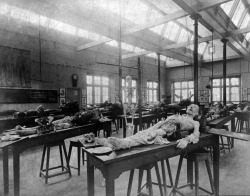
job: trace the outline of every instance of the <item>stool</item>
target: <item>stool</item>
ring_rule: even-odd
[[[158,165],[157,163],[153,163],[141,167],[136,169],[139,169],[138,189],[138,194],[140,195],[144,195],[146,194],[142,194],[141,191],[144,187],[146,185],[148,187],[149,191],[149,195],[152,196],[153,196],[152,181],[151,174],[151,170],[154,166],[155,168],[156,174],[160,191],[161,196],[163,196],[162,185],[159,170]],[[131,191],[133,179],[134,174],[134,170],[133,168],[130,172],[129,181],[128,185],[127,196],[129,196],[131,195]],[[146,184],[142,186],[143,173],[144,169],[147,173],[147,180]]]
[[[224,143],[223,138],[223,136],[220,136],[221,143],[220,144],[222,147],[221,151],[222,150],[225,154],[225,149],[228,149],[229,153],[232,148],[232,143],[230,138],[228,137],[226,137],[227,141],[227,143]],[[222,129],[224,129],[228,131],[229,131],[229,130],[228,126],[230,125],[226,124],[222,126]]]
[[[209,154],[206,150],[202,149],[199,149],[195,151],[187,154],[185,155],[181,155],[179,161],[176,178],[175,183],[175,191],[182,195],[184,194],[177,190],[188,186],[192,187],[190,188],[192,189],[194,185],[195,187],[195,194],[196,196],[199,195],[199,189],[209,194],[213,195],[215,190],[210,167],[209,160]],[[210,192],[203,188],[199,186],[199,167],[198,163],[202,161],[205,161],[209,179],[211,187],[212,192]],[[181,168],[183,160],[183,158],[186,158],[188,162],[187,167],[187,173],[188,175],[187,184],[179,187],[178,186],[177,188],[180,175]],[[193,175],[193,162],[195,165],[195,184],[193,184],[192,173]]]
[[[248,133],[249,129],[249,120],[250,116],[249,116],[250,114],[247,112],[241,112],[238,117],[236,123],[236,132],[242,132],[243,126],[244,128],[244,123],[246,128],[246,133]]]
[[[41,177],[41,176],[45,177],[45,182],[47,185],[48,181],[48,177],[49,178],[64,174],[69,173],[70,178],[71,177],[71,173],[67,156],[67,153],[64,141],[59,141],[61,142],[51,143],[44,145],[43,151],[41,164],[39,176]],[[50,153],[50,148],[55,146],[58,146],[59,148],[61,163],[61,165],[49,168]],[[49,170],[52,170],[57,169],[60,168],[62,169],[62,172],[60,172],[53,174],[49,175]],[[64,166],[63,162],[62,147],[64,152],[67,167]],[[46,150],[47,152],[46,163],[46,167],[44,170],[43,168],[45,156]],[[45,171],[45,175],[44,173]]]
[[[82,143],[78,140],[75,141],[71,140],[70,143],[69,147],[69,151],[68,158],[70,164],[70,160],[72,151],[72,147],[77,147],[77,163],[78,163],[77,167],[70,166],[71,168],[76,169],[77,169],[78,173],[78,176],[80,176],[80,161],[81,157],[80,153],[81,151],[81,147],[83,147]],[[84,166],[84,160],[85,162],[84,156],[84,152],[82,149],[82,158],[83,162],[82,162]]]

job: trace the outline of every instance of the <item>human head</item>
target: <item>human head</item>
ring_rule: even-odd
[[[199,111],[199,106],[195,104],[192,104],[188,106],[186,112],[188,114],[193,116],[194,117],[198,115]]]

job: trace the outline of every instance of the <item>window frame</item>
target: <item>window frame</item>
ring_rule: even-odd
[[[182,94],[184,93],[181,93],[185,90],[187,90],[189,92],[190,92],[189,90],[192,89],[194,93],[194,80],[181,80],[179,81],[173,81],[172,84],[172,92],[173,102],[176,103],[180,102],[183,98],[181,99]],[[180,99],[178,100],[176,96],[175,97],[175,93],[176,95],[175,90],[180,90]],[[181,83],[180,88],[176,88],[175,85],[175,83]],[[182,87],[182,83],[185,83],[183,82],[187,82],[187,87]],[[189,82],[193,82],[193,87],[189,87]],[[195,101],[194,100],[194,96],[191,97],[191,102]]]
[[[147,103],[157,103],[158,101],[158,82],[154,81],[152,81],[148,80],[146,84],[147,101]],[[153,101],[150,101],[149,92],[150,91],[152,91],[152,98],[151,100]],[[149,87],[149,83],[152,83],[152,87]],[[155,97],[153,93],[155,91],[156,93]],[[156,87],[154,87],[154,84],[156,84]],[[155,98],[156,100],[153,99]]]
[[[128,98],[125,98],[125,87],[127,86],[126,79],[127,78],[122,78],[122,102],[124,103],[128,103]],[[138,92],[137,87],[138,89],[137,84],[137,80],[132,78],[132,88],[133,86],[133,80],[135,83],[135,92],[134,96],[136,97],[132,97],[132,103],[137,103],[137,96],[138,98],[137,94]]]
[[[86,82],[87,98],[86,96],[87,101],[87,105],[100,105],[100,104],[105,102],[106,101],[110,102],[110,77],[106,75],[99,75],[91,74],[87,74],[86,77]],[[100,87],[100,103],[96,103],[95,88],[96,87]],[[90,104],[89,102],[88,95],[88,87],[92,87],[92,100]],[[105,99],[106,96],[104,96],[104,88],[108,88],[108,99]],[[100,84],[96,84],[94,78],[96,77],[100,77]],[[108,78],[108,84],[106,85],[103,84],[103,78]],[[91,76],[92,78],[92,84],[88,84],[88,76]]]
[[[229,95],[229,100],[228,98],[226,102],[229,103],[229,102],[238,103],[241,101],[241,77],[239,76],[229,76],[225,78],[228,79],[229,79],[229,85],[226,84],[226,88],[229,88],[229,93],[226,95]],[[212,79],[214,80],[218,80],[219,78],[220,82],[220,85],[216,86],[215,86],[213,81],[212,80],[212,85],[213,83],[211,91],[212,95],[212,98],[211,96],[212,100],[210,101],[215,102],[222,102],[223,100],[223,77],[216,77]],[[233,87],[237,87],[239,88],[238,90],[239,100],[237,101],[232,101],[231,98],[232,94],[231,90]],[[216,88],[214,87],[219,88],[220,94],[220,100],[214,100],[214,88]],[[238,78],[239,82],[239,84],[237,85],[232,85],[231,83],[231,79],[233,78]]]

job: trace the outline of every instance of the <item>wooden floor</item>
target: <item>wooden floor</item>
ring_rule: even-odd
[[[70,179],[67,174],[49,179],[49,184],[45,184],[44,178],[39,177],[39,171],[42,152],[42,146],[40,147],[31,149],[23,153],[20,160],[21,174],[21,196],[73,196],[83,196],[87,195],[87,188],[86,165],[81,165],[81,175],[77,176],[77,171],[72,169],[72,176]],[[220,195],[250,195],[250,142],[245,142],[237,140],[239,141],[235,141],[235,147],[230,153],[226,150],[226,154],[221,154],[220,163]],[[115,185],[116,195],[126,195],[129,172],[125,172],[118,178]],[[100,174],[99,170],[95,170],[95,179],[96,195],[98,196],[105,195],[105,187],[103,186],[104,182]],[[209,183],[207,174],[205,164],[200,164],[200,185],[209,189]],[[53,148],[51,154],[51,164],[55,164],[59,163],[59,152],[57,148]],[[175,177],[179,157],[170,158],[170,161],[173,177]],[[185,183],[186,179],[186,163],[184,160],[179,185]],[[0,152],[0,195],[3,195],[2,164],[2,157]],[[13,195],[12,157],[10,160],[10,195]],[[132,189],[132,195],[136,195],[138,176],[138,171],[135,171],[134,181]],[[182,191],[188,195],[192,195],[195,193],[187,187]],[[73,151],[71,163],[76,165],[76,151]],[[159,195],[158,187],[154,186],[154,195]],[[114,133],[117,137],[121,137],[121,131],[118,135],[115,131]],[[154,180],[157,181],[154,171],[152,174]],[[68,148],[69,143],[67,139],[66,143]]]

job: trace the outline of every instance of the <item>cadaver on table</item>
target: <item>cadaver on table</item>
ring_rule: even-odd
[[[102,145],[110,147],[115,150],[131,148],[131,147],[143,145],[158,144],[165,144],[170,142],[166,139],[168,138],[163,138],[163,137],[172,135],[177,129],[179,127],[181,131],[187,130],[191,130],[195,128],[199,129],[199,122],[194,122],[194,120],[188,116],[182,115],[172,115],[164,121],[159,122],[153,126],[145,130],[140,131],[134,135],[122,139],[114,137],[104,138],[96,138],[96,143]],[[194,138],[195,136],[191,137],[191,138],[194,143],[198,142],[199,138]],[[196,137],[199,137],[199,133],[198,136]],[[198,127],[195,126],[198,125]]]

